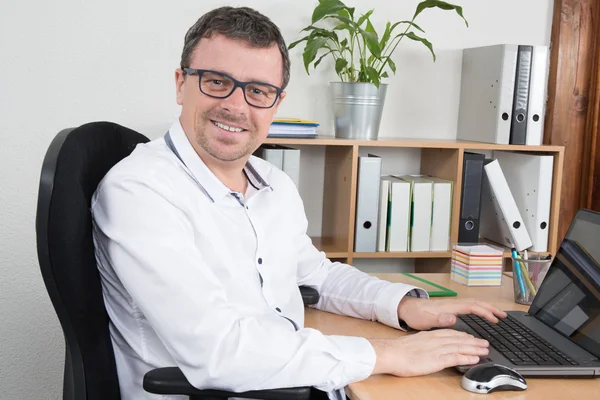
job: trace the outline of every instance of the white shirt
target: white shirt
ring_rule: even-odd
[[[92,200],[96,254],[110,326],[123,400],[169,398],[148,394],[142,388],[143,375],[150,369],[178,365],[194,387],[242,391],[295,386],[311,386],[330,392],[370,376],[375,364],[375,350],[365,338],[326,335],[304,326],[304,308],[298,285],[307,285],[317,289],[321,297],[316,309],[373,320],[398,328],[397,306],[405,294],[427,296],[426,292],[404,284],[393,284],[371,277],[348,265],[330,261],[314,247],[306,233],[307,223],[302,201],[292,181],[285,173],[263,160],[252,156],[244,169],[249,181],[250,197],[231,191],[208,169],[195,152],[177,120],[169,132],[175,152],[170,149],[164,137],[137,146],[131,155],[112,168],[100,184]]]

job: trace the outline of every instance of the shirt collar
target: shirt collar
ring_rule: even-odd
[[[201,186],[203,190],[213,202],[230,194],[232,191],[218,179],[206,165],[198,155],[192,146],[181,125],[178,118],[172,125],[169,132],[172,142],[181,160]],[[260,190],[271,187],[259,173],[256,166],[251,163],[251,159],[247,161],[243,171],[249,182],[255,189]]]

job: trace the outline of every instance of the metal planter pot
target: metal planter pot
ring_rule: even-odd
[[[373,83],[361,83],[331,82],[335,131],[335,137],[340,138],[373,140],[377,138],[384,105],[387,88],[387,84],[380,84],[379,89]]]

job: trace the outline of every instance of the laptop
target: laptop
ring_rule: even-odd
[[[474,315],[461,315],[453,328],[490,341],[489,355],[481,358],[480,363],[497,363],[514,369],[524,376],[537,377],[600,377],[600,213],[581,208],[577,213],[528,311],[508,311],[508,317],[497,324],[490,323]],[[472,366],[457,366],[459,372],[465,372]]]

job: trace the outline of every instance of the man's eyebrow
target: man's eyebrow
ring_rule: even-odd
[[[269,84],[277,87],[281,86],[274,83],[272,83],[264,79],[257,78],[253,77],[249,79],[246,79],[242,80],[237,78],[232,74],[229,72],[222,70],[216,70],[214,71],[221,72],[230,76],[233,77],[239,81],[246,82],[256,82]]]
[[[269,84],[275,86],[279,86],[275,84],[263,79],[253,78],[252,79],[244,80],[247,82],[257,82]]]

